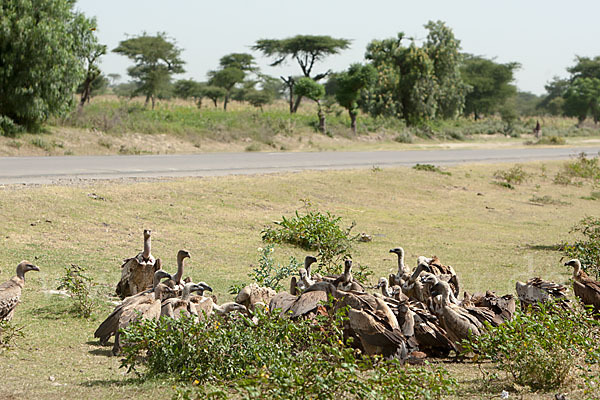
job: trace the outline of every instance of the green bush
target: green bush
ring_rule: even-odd
[[[526,173],[520,165],[515,165],[515,166],[506,171],[498,170],[494,173],[494,178],[502,182],[510,184],[511,186],[520,184],[524,182],[528,179],[529,175],[530,174]]]
[[[412,167],[414,169],[420,171],[436,172],[445,175],[451,175],[451,173],[446,171],[443,171],[438,167],[434,165],[430,164],[418,164],[418,163]]]
[[[358,236],[351,236],[351,231],[355,225],[354,221],[346,230],[340,227],[341,218],[327,212],[323,213],[313,208],[309,201],[304,200],[306,212],[302,214],[297,210],[294,216],[290,218],[283,216],[281,221],[275,221],[276,227],[267,227],[262,232],[262,240],[271,243],[286,243],[297,246],[305,250],[317,251],[320,264],[329,267],[341,264],[344,257],[351,257],[352,243]]]
[[[13,346],[17,338],[24,336],[22,329],[24,328],[13,325],[10,321],[0,320],[0,354],[7,349]]]
[[[583,152],[578,155],[577,159],[565,163],[562,171],[560,171],[555,175],[554,182],[558,184],[569,185],[567,184],[581,183],[581,181],[590,180],[595,184],[600,181],[600,160],[598,156],[589,159],[586,154]],[[574,179],[578,179],[575,182]]]
[[[582,264],[582,268],[590,275],[594,275],[598,280],[600,277],[600,218],[589,217],[585,217],[571,228],[570,233],[575,233],[580,237],[572,242],[564,243],[562,247],[565,255],[569,258],[578,258]]]
[[[527,145],[565,145],[567,140],[563,137],[557,136],[545,136],[536,141],[528,141],[524,143]]]
[[[191,319],[137,320],[124,331],[123,367],[139,372],[143,364],[146,377],[170,377],[189,384],[178,389],[176,397],[184,399],[237,397],[242,398],[279,399],[314,398],[328,399],[351,398],[427,399],[438,398],[454,390],[455,382],[443,368],[424,367],[420,368],[405,367],[397,361],[385,361],[378,358],[362,357],[357,351],[344,345],[342,332],[343,316],[339,314],[331,317],[320,316],[315,320],[293,321],[257,311],[254,322],[243,316],[225,319],[217,318],[197,322]]]
[[[80,316],[84,318],[89,318],[93,311],[95,304],[91,296],[91,288],[93,285],[92,279],[85,274],[85,268],[74,264],[65,267],[65,273],[59,280],[58,290],[63,289],[68,291],[74,303],[74,311]]]
[[[280,285],[280,281],[296,273],[298,269],[303,265],[292,256],[290,257],[288,265],[283,265],[276,263],[273,256],[274,250],[274,245],[270,244],[263,248],[259,248],[259,258],[258,265],[254,267],[251,273],[249,274],[250,278],[260,286],[268,287],[278,291],[284,288]]]
[[[600,339],[600,322],[593,319],[589,311],[579,309],[567,310],[556,304],[549,302],[538,305],[540,309],[531,309],[529,313],[518,310],[510,321],[504,323],[497,328],[489,327],[488,331],[470,341],[465,342],[463,347],[469,352],[475,352],[482,358],[492,360],[500,370],[508,372],[518,384],[530,386],[533,390],[549,390],[559,388],[570,375],[579,369],[580,377],[587,382],[593,381],[598,374],[597,367],[600,360],[600,351],[597,344]]]

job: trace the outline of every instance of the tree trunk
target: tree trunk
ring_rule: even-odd
[[[155,105],[156,99],[154,95],[151,96],[152,104],[152,110],[156,109],[155,108]]]
[[[212,99],[213,103],[214,103],[214,107],[217,108],[218,107],[217,100],[218,99]]]
[[[318,109],[319,127],[319,131],[324,134],[326,133],[326,122],[325,115],[323,112],[319,101],[317,101]]]
[[[294,103],[293,98],[294,98],[293,94],[294,81],[292,76],[288,76],[288,78],[287,79],[282,76],[279,77],[281,78],[286,85],[288,89],[289,93],[289,106],[290,114],[294,113]]]
[[[145,106],[146,108],[150,100],[151,95],[149,94],[147,94],[145,101],[144,107]]]
[[[357,118],[357,114],[356,110],[351,109],[350,111],[349,109],[349,115],[351,119],[351,128],[354,135],[358,134],[357,133],[357,126],[356,122]]]
[[[293,113],[296,113],[298,109],[302,99],[302,96],[298,96],[296,99],[293,109]]]
[[[224,111],[227,111],[227,106],[229,99],[229,95],[226,95],[224,99],[224,105],[223,107]]]

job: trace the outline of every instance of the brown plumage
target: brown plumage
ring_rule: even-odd
[[[124,310],[143,300],[147,296],[154,296],[153,289],[151,289],[126,298],[118,305],[114,309],[104,321],[100,325],[94,333],[94,337],[99,338],[100,340],[100,344],[105,345],[113,334],[114,336],[119,328],[119,320]],[[153,279],[153,288],[156,288],[162,278],[171,278],[171,275],[162,269],[155,272]]]
[[[432,314],[424,304],[419,302],[407,302],[406,306],[412,314],[414,325],[414,337],[418,344],[420,350],[431,356],[446,357],[452,351],[457,351],[458,349],[445,330],[442,326],[440,320],[433,314]]]
[[[25,281],[25,273],[29,271],[39,271],[38,267],[28,261],[25,260],[19,263],[16,269],[16,275],[9,280],[0,285],[0,320],[4,320],[8,321],[12,319],[16,307],[20,301],[21,294]]]
[[[280,315],[285,315],[289,310],[293,303],[297,300],[298,296],[293,295],[287,292],[279,292],[272,298],[269,304],[269,311],[273,312],[279,309]]]
[[[230,313],[235,312],[240,312],[245,314],[249,314],[247,307],[243,305],[236,302],[229,302],[218,305],[215,302],[213,305],[213,311],[219,315],[224,316]]]
[[[158,319],[161,315],[161,306],[163,298],[163,294],[173,290],[164,284],[158,284],[151,293],[148,293],[140,296],[139,300],[123,308],[118,320],[117,330],[115,334],[115,340],[112,352],[116,356],[120,351],[121,346],[120,339],[120,330],[126,328],[130,323],[139,319]]]
[[[576,259],[572,259],[564,265],[573,267],[573,277],[574,281],[573,286],[575,295],[581,300],[584,305],[592,306],[595,314],[600,314],[600,282],[596,281],[588,276],[586,272],[582,270],[580,260]]]
[[[144,240],[144,250],[134,257],[125,259],[121,267],[121,278],[116,288],[116,294],[122,299],[134,295],[152,287],[153,276],[156,271],[160,269],[151,253],[151,230],[143,230]]]
[[[344,263],[344,273],[343,273],[331,283],[338,289],[344,291],[359,291],[364,292],[364,288],[357,282],[353,278],[352,271],[352,260],[346,259]]]
[[[197,310],[197,303],[191,301],[191,294],[194,292],[203,292],[206,290],[212,291],[212,288],[203,282],[196,284],[192,282],[189,282],[185,284],[181,297],[177,298],[170,298],[163,301],[161,307],[161,315],[177,319],[183,315],[198,318],[199,314]]]
[[[551,299],[555,301],[566,309],[570,308],[569,300],[567,298],[568,289],[564,286],[556,283],[544,280],[538,277],[529,279],[526,283],[516,281],[516,291],[521,305],[521,309],[524,310],[531,306],[535,307],[538,302],[545,302]]]
[[[260,287],[255,282],[243,288],[238,294],[235,299],[236,303],[244,305],[247,309],[253,311],[254,309],[254,305],[259,302],[265,304],[270,304],[271,300],[277,293],[272,289],[267,287]]]

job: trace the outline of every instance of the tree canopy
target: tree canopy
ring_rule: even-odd
[[[473,89],[466,95],[465,108],[465,114],[469,115],[473,114],[477,119],[484,115],[494,113],[500,110],[509,98],[515,96],[517,92],[516,88],[512,83],[514,80],[514,71],[519,67],[519,63],[511,63],[501,64],[494,61],[479,56],[467,55],[462,66],[462,74],[465,81]]]
[[[356,133],[356,120],[358,112],[358,102],[360,98],[362,90],[372,84],[376,80],[377,72],[373,66],[369,65],[353,64],[348,70],[336,75],[335,80],[336,81],[335,96],[336,100],[340,105],[348,110],[351,121],[351,127],[354,133]]]
[[[154,108],[156,98],[170,89],[172,74],[176,74],[185,72],[183,66],[184,62],[180,57],[181,49],[177,48],[175,43],[167,38],[166,33],[158,33],[155,35],[150,35],[143,33],[142,35],[130,38],[120,42],[119,46],[112,50],[114,52],[126,56],[136,63],[133,67],[128,68],[128,73],[137,85],[137,88],[134,94],[142,94],[146,96],[146,103],[152,99],[152,107]]]
[[[82,37],[82,31],[88,29],[84,37],[95,37],[92,29],[94,22],[74,10],[74,2],[65,0],[34,1],[30,0],[3,0],[0,4],[0,133],[9,134],[20,126],[30,129],[35,129],[50,116],[67,112],[74,104],[73,95],[77,86],[83,81],[85,74],[83,55],[86,41]]]
[[[242,84],[246,78],[248,73],[257,71],[255,64],[254,58],[252,55],[244,53],[233,53],[223,56],[220,60],[220,68],[209,72],[209,85],[219,87],[225,90],[223,109],[226,110],[233,91],[236,86]]]
[[[301,77],[296,83],[296,91],[299,96],[303,96],[308,98],[316,102],[318,109],[319,125],[319,129],[322,133],[326,132],[325,120],[325,116],[322,110],[321,104],[321,100],[325,95],[325,90],[324,86],[307,77]]]
[[[265,56],[274,58],[274,61],[269,65],[274,66],[282,64],[289,58],[294,59],[300,67],[304,77],[319,81],[328,75],[329,71],[313,75],[313,69],[316,63],[328,56],[340,53],[340,51],[348,48],[350,44],[350,40],[341,38],[332,38],[331,36],[313,35],[296,35],[296,36],[284,39],[264,39],[258,40],[252,49],[262,52]],[[294,88],[296,77],[280,77],[286,84],[289,92],[290,112],[296,112],[299,106],[302,96],[298,96],[294,100]]]

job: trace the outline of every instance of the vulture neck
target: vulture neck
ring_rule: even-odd
[[[398,254],[398,277],[402,276],[403,274],[406,270],[404,263],[404,252],[402,249]]]
[[[413,282],[418,278],[420,274],[424,269],[424,264],[419,264],[409,279],[409,281]]]
[[[178,255],[177,262],[177,266],[178,266],[176,274],[173,276],[173,280],[174,280],[176,284],[180,284],[183,275],[184,265],[184,261],[185,257],[179,257]]]
[[[20,281],[24,283],[25,281],[25,272],[24,270],[19,268],[16,272],[16,276]]]
[[[307,259],[305,259],[304,266],[305,264],[305,268],[307,275],[307,280],[310,280],[311,278],[311,266],[313,262],[311,260]]]
[[[191,292],[191,288],[190,287],[186,285],[183,290],[182,293],[181,299],[186,301],[189,300]]]
[[[574,263],[574,267],[573,276],[574,280],[578,280],[581,279],[582,274],[581,265],[580,263]]]
[[[151,252],[151,236],[148,236],[144,238],[144,249],[142,255],[142,256],[144,260],[148,260],[150,258]]]

